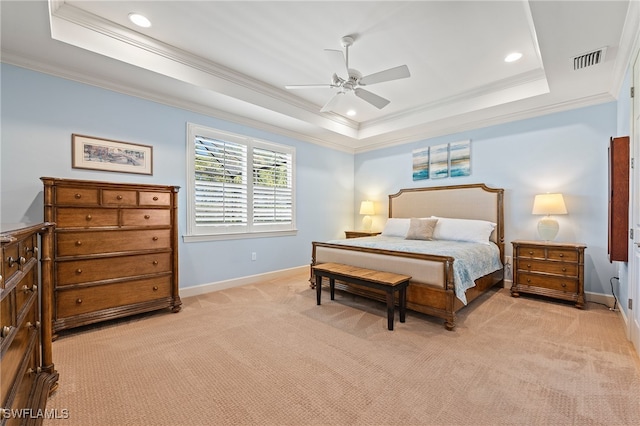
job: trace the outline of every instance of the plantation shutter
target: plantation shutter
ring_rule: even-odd
[[[253,224],[257,226],[265,225],[291,224],[293,219],[293,156],[289,153],[281,152],[277,150],[259,147],[255,147],[252,152],[253,156],[252,164],[253,172]]]
[[[194,138],[195,148],[195,227],[222,227],[247,226],[248,209],[247,186],[247,147],[243,144],[198,136]]]

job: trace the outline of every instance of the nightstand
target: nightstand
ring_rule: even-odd
[[[586,245],[574,243],[557,243],[545,241],[513,241],[513,284],[511,288],[511,295],[518,298],[521,293],[536,294],[575,302],[575,308],[584,308],[585,301],[584,288],[584,252]]]
[[[363,231],[345,231],[345,235],[347,239],[352,238],[358,238],[362,237],[375,236],[381,234],[381,232],[367,231],[361,230]]]

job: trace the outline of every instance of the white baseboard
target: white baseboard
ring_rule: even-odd
[[[188,287],[184,288],[180,288],[180,297],[185,298],[230,288],[251,284],[262,281],[285,277],[301,273],[309,270],[309,265],[305,265],[297,267],[254,275],[228,280]]]

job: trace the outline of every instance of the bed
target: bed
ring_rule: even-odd
[[[452,331],[456,325],[456,313],[495,285],[503,282],[504,240],[504,189],[491,188],[483,184],[462,185],[403,189],[389,196],[389,218],[381,235],[369,237],[321,242],[312,242],[312,265],[330,262],[342,263],[360,267],[408,275],[412,277],[407,293],[407,308],[412,310],[444,319],[445,328]],[[385,293],[337,281],[336,288],[348,292],[384,301]],[[431,226],[430,238],[406,239],[415,234],[417,224],[421,230]],[[463,241],[458,241],[458,235],[470,233],[472,238],[460,237]],[[315,278],[311,277],[311,286],[315,289]],[[470,265],[474,264],[473,271],[466,270]],[[475,236],[482,233],[482,239]]]

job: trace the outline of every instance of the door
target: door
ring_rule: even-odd
[[[632,149],[635,166],[632,170],[632,201],[631,208],[632,224],[634,236],[629,266],[630,276],[629,295],[633,303],[632,308],[629,312],[630,326],[629,325],[630,340],[632,341],[637,353],[640,353],[640,163],[640,69],[640,54],[637,54],[635,60],[633,68],[633,85],[635,92],[632,102]]]

